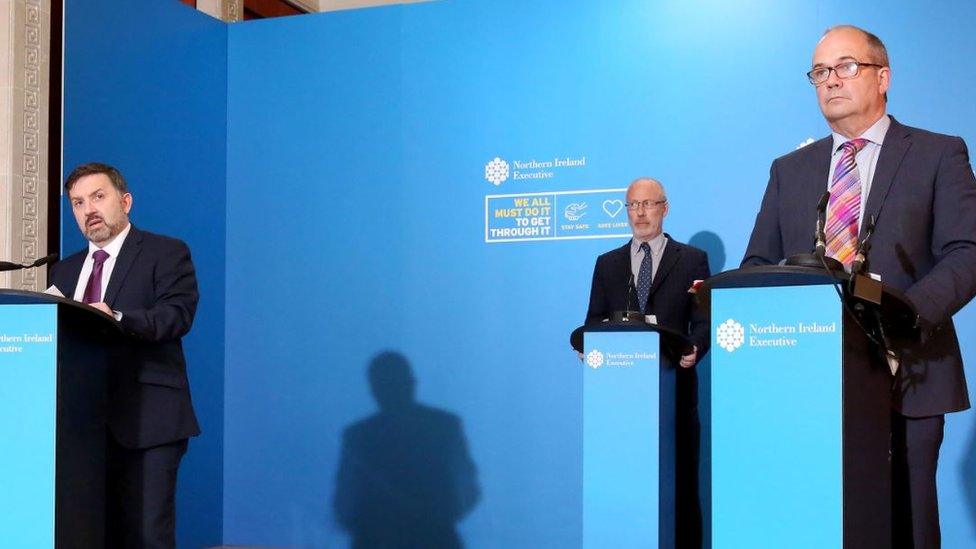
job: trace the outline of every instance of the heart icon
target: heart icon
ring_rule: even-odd
[[[603,209],[611,218],[615,217],[623,209],[623,205],[622,201],[618,199],[612,200],[605,200],[602,205]]]

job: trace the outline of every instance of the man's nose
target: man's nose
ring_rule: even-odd
[[[826,86],[829,88],[835,88],[841,85],[842,80],[837,74],[836,70],[832,70],[828,73],[828,77],[826,81]]]

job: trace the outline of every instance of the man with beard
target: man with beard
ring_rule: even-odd
[[[175,494],[178,467],[190,437],[200,433],[191,402],[181,339],[191,327],[199,297],[196,278],[188,247],[182,241],[139,230],[128,222],[133,199],[119,170],[104,164],[92,163],[79,166],[66,179],[65,187],[77,224],[89,243],[88,248],[51,267],[50,280],[62,293],[116,318],[125,330],[125,340],[108,349],[108,406],[106,448],[107,547],[146,548],[175,548]]]
[[[707,255],[703,250],[677,242],[663,231],[663,221],[669,210],[665,190],[660,182],[650,178],[638,178],[630,184],[626,194],[626,206],[633,236],[629,242],[598,257],[594,271],[586,323],[602,322],[615,311],[638,310],[648,316],[652,315],[657,324],[670,328],[688,336],[694,343],[693,350],[680,357],[664,356],[665,361],[677,361],[679,366],[676,378],[676,503],[676,546],[681,547],[701,547],[702,526],[698,492],[699,437],[700,425],[697,408],[697,376],[693,367],[709,348],[709,331],[707,315],[700,311],[690,291],[696,281],[710,277]]]

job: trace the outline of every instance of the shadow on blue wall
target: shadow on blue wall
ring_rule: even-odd
[[[434,547],[447,549],[464,547],[455,525],[474,508],[480,497],[475,466],[469,454],[460,419],[454,414],[418,403],[415,399],[416,382],[406,357],[397,352],[385,351],[374,357],[369,364],[367,373],[372,393],[379,407],[378,412],[349,426],[344,431],[334,504],[336,519],[351,536],[353,548],[392,548]]]
[[[709,268],[712,275],[718,274],[725,268],[726,260],[726,252],[725,245],[721,238],[716,233],[709,231],[700,231],[692,236],[688,244],[703,250],[708,254]]]

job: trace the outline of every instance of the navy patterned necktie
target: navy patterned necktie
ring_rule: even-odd
[[[644,251],[644,256],[641,262],[637,282],[637,294],[639,302],[638,304],[642,312],[646,314],[647,303],[652,279],[652,263],[650,247],[646,241],[640,244],[640,250]]]

